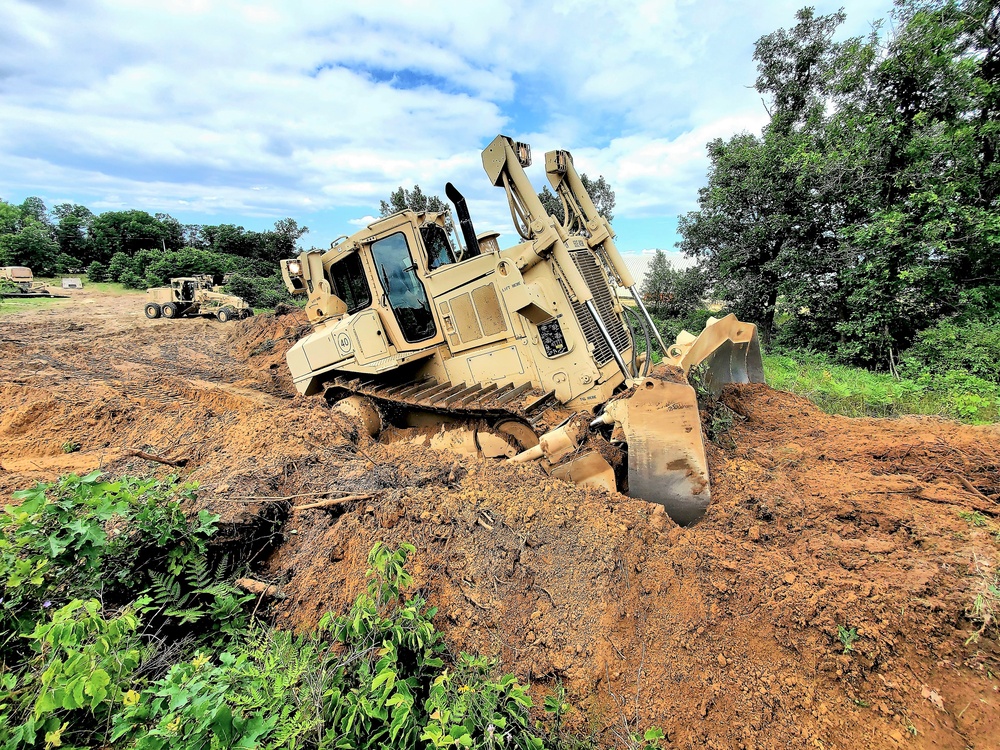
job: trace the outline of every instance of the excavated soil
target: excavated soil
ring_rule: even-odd
[[[492,654],[540,693],[561,679],[576,709],[573,721],[615,747],[631,729],[659,723],[677,748],[967,748],[1000,748],[1000,653],[994,631],[977,640],[967,611],[984,576],[1000,559],[1000,538],[967,520],[976,511],[995,527],[1000,489],[1000,431],[929,419],[867,420],[827,416],[802,399],[761,386],[730,387],[723,395],[734,424],[709,447],[714,499],[703,522],[679,529],[655,505],[600,490],[586,490],[546,477],[539,468],[473,460],[404,444],[380,445],[336,417],[316,398],[296,397],[284,369],[283,351],[306,328],[299,312],[223,325],[211,320],[146,321],[139,296],[111,297],[84,290],[62,305],[0,317],[0,492],[9,492],[62,473],[102,467],[111,474],[176,472],[201,483],[200,504],[222,515],[224,542],[283,592],[270,608],[280,626],[309,629],[326,610],[343,611],[364,585],[365,557],[374,541],[415,544],[411,567],[417,584],[440,610],[436,619],[452,649]],[[296,506],[345,495],[361,498],[329,507],[299,510]],[[857,629],[852,651],[846,654],[837,629]],[[168,466],[135,456],[137,451],[179,464]],[[67,441],[80,444],[79,452],[63,453]]]

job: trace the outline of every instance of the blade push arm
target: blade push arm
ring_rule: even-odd
[[[530,147],[526,144],[514,141],[507,136],[499,135],[481,152],[484,168],[494,186],[502,186],[506,191],[515,227],[523,239],[532,242],[531,258],[521,258],[518,262],[519,269],[524,270],[550,254],[554,257],[575,299],[584,304],[591,303],[593,297],[591,291],[571,258],[566,243],[568,236],[556,220],[547,213],[523,168],[531,164]]]
[[[586,229],[588,245],[602,254],[617,276],[620,285],[628,289],[657,340],[663,355],[668,351],[661,334],[645,307],[635,281],[614,243],[614,231],[606,218],[600,214],[574,166],[572,156],[568,150],[554,150],[546,153],[546,171],[550,183],[563,202],[565,214],[564,230],[576,223]]]

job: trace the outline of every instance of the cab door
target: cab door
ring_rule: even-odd
[[[398,351],[412,351],[426,348],[443,340],[432,302],[421,279],[427,274],[426,261],[422,256],[421,247],[414,238],[411,227],[407,224],[392,230],[370,244],[370,257],[378,284],[381,288],[381,304],[390,310],[394,324],[391,336]]]

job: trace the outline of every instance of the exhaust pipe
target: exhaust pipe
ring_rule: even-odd
[[[448,182],[445,187],[446,198],[454,204],[460,228],[467,247],[466,252],[469,258],[479,254],[479,243],[476,234],[464,196],[452,183]]]

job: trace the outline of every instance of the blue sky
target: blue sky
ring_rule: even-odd
[[[712,138],[759,130],[767,118],[754,84],[753,42],[762,35],[792,23],[800,2],[561,0],[545,3],[503,1],[318,3],[301,0],[0,0],[0,198],[15,202],[36,194],[48,203],[79,202],[97,212],[123,208],[163,211],[189,223],[234,223],[260,230],[289,215],[312,229],[302,242],[319,248],[363,225],[393,188],[418,183],[427,192],[440,194],[449,179],[466,194],[479,231],[494,227],[514,241],[503,192],[490,186],[481,168],[480,151],[499,131],[532,144],[537,163],[528,171],[539,190],[545,182],[542,153],[553,148],[570,149],[581,172],[605,175],[617,192],[615,228],[623,252],[674,248],[677,215],[693,209],[706,172],[705,144]],[[847,0],[843,35],[863,34],[892,7],[889,1]],[[833,12],[842,4],[820,2],[818,12]]]

